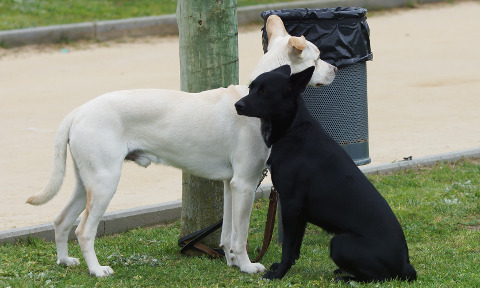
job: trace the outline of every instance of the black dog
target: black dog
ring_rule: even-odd
[[[273,183],[280,195],[282,218],[284,231],[281,263],[273,264],[270,271],[263,276],[268,279],[281,279],[299,257],[301,245],[307,222],[320,226],[325,230],[335,234],[330,245],[330,256],[339,268],[336,272],[344,272],[352,275],[337,278],[341,280],[372,281],[382,281],[391,279],[416,280],[416,271],[409,262],[408,249],[402,228],[391,209],[385,200],[363,174],[344,150],[326,132],[307,110],[300,95],[304,90],[314,70],[313,66],[290,77],[290,66],[283,66],[270,72],[262,74],[251,83],[249,94],[235,104],[238,114],[262,119],[262,133],[267,146],[272,146],[269,162]]]

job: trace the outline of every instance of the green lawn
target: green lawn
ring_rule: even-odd
[[[76,240],[69,243],[73,256],[81,259],[81,265],[76,267],[64,267],[55,265],[56,255],[54,244],[35,239],[14,245],[0,245],[0,287],[234,287],[428,287],[480,287],[480,161],[461,161],[453,164],[439,164],[432,168],[423,168],[398,172],[387,176],[370,176],[371,180],[388,201],[403,226],[409,247],[411,260],[418,273],[418,281],[411,283],[397,282],[361,284],[357,283],[342,284],[333,282],[335,265],[329,257],[329,240],[331,236],[314,226],[308,226],[303,245],[301,258],[282,281],[264,282],[259,275],[242,274],[238,269],[226,266],[223,260],[212,260],[206,257],[189,257],[180,255],[176,243],[179,232],[179,223],[147,229],[138,229],[122,234],[96,239],[96,249],[100,262],[111,266],[116,273],[112,277],[98,278],[90,277]],[[267,206],[267,199],[255,203],[249,238],[251,252],[260,246]],[[267,266],[280,259],[281,249],[277,243],[272,243],[262,263]]]
[[[175,14],[177,4],[176,0],[99,0],[0,0],[0,30],[15,29],[60,24],[64,24],[104,20],[118,19],[134,17],[149,16],[169,14]],[[253,5],[271,3],[293,1],[291,0],[237,0],[238,7]]]

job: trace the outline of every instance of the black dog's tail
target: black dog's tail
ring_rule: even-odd
[[[409,263],[407,263],[404,267],[402,275],[401,280],[406,281],[413,281],[417,279],[417,273],[413,266]]]

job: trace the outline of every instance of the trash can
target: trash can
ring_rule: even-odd
[[[366,62],[373,59],[369,39],[369,29],[366,19],[367,9],[355,7],[337,7],[339,8],[270,10],[264,12],[260,15],[264,20],[262,39],[263,47],[265,54],[268,46],[268,38],[265,28],[267,18],[271,15],[276,15],[281,18],[288,33],[293,36],[303,36],[318,47],[321,52],[321,59],[335,66],[339,69],[333,82],[329,85],[321,87],[308,87],[302,95],[308,109],[314,118],[321,123],[325,129],[347,152],[357,165],[364,165],[370,163],[368,139],[367,73]]]

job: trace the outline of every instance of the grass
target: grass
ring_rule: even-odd
[[[177,0],[137,0],[133,1],[127,0],[0,0],[0,30],[6,30],[60,24],[65,24],[103,20],[120,19],[134,17],[174,14],[176,13]],[[292,1],[290,0],[237,0],[238,7],[244,6],[271,3]]]
[[[55,244],[35,239],[13,245],[7,244],[0,246],[0,287],[194,287],[394,287],[480,287],[480,160],[466,160],[450,164],[442,163],[433,167],[402,171],[390,175],[374,176],[369,177],[389,203],[403,226],[410,252],[411,261],[418,273],[419,279],[412,283],[393,281],[382,283],[361,284],[353,282],[348,284],[334,283],[333,271],[336,267],[329,257],[328,247],[331,236],[312,225],[308,226],[303,244],[301,257],[282,281],[269,282],[261,280],[261,275],[242,274],[238,269],[226,266],[223,260],[212,260],[206,257],[191,257],[180,255],[176,243],[179,232],[179,223],[145,229],[137,229],[125,233],[97,239],[96,250],[100,263],[110,265],[116,273],[112,277],[98,278],[90,276],[76,240],[70,243],[71,255],[81,258],[81,265],[76,267],[65,267],[56,265]],[[267,206],[267,199],[256,201],[252,217],[249,242],[252,251],[260,246]],[[274,240],[262,263],[267,266],[280,259],[281,248]]]

